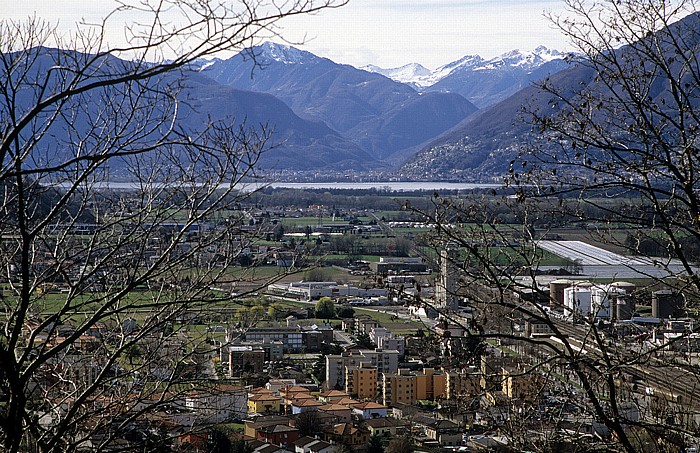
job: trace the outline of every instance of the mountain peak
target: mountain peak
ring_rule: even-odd
[[[518,49],[507,52],[487,62],[495,67],[502,66],[520,67],[527,70],[536,68],[547,62],[558,59],[563,59],[563,55],[559,51],[549,49],[544,46],[539,46],[532,51],[522,51]]]
[[[416,80],[430,75],[432,71],[417,63],[410,63],[400,67],[394,68],[386,69],[373,65],[368,65],[358,68],[360,69],[369,72],[380,74],[399,82],[410,84]]]
[[[309,52],[304,51],[288,45],[271,42],[266,42],[259,46],[253,47],[250,51],[254,57],[264,63],[274,61],[286,64],[302,64],[317,60],[320,58]]]

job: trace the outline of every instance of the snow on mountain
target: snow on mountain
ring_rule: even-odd
[[[527,51],[513,50],[487,61],[475,70],[482,70],[496,69],[504,67],[517,68],[526,71],[531,71],[550,61],[564,59],[565,55],[558,51],[549,49],[543,46],[539,46],[533,51]]]
[[[252,55],[257,60],[263,62],[268,61],[274,61],[286,64],[302,64],[321,59],[319,57],[307,51],[304,51],[288,45],[279,44],[271,42],[266,42],[261,45],[250,50],[256,52]]]
[[[419,64],[415,63],[392,69],[385,69],[372,65],[365,66],[360,69],[381,74],[401,83],[407,83],[419,89],[430,87],[451,74],[460,72],[479,71],[516,70],[530,72],[535,70],[544,64],[554,60],[563,60],[566,56],[559,51],[540,46],[532,51],[513,50],[487,60],[478,55],[468,55],[438,68],[434,71],[430,71]]]
[[[399,82],[409,84],[428,76],[432,74],[430,70],[419,64],[415,63],[411,63],[397,68],[386,69],[373,65],[369,65],[358,68],[366,71],[380,74]]]

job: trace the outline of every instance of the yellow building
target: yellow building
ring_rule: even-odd
[[[433,394],[433,399],[450,399],[453,397],[448,394],[448,373],[440,373],[432,376]]]
[[[359,366],[346,366],[345,389],[346,393],[360,399],[374,399],[377,395],[378,373],[377,368],[366,367],[362,362]]]
[[[408,374],[406,370],[399,370],[398,374],[390,374],[384,373],[382,379],[382,400],[384,405],[389,406],[395,403],[413,404],[417,401],[416,384],[416,375]]]
[[[534,373],[526,373],[516,370],[508,370],[502,367],[502,392],[509,398],[530,401],[534,400],[540,394],[545,383],[545,377]]]
[[[448,399],[455,398],[457,394],[473,396],[479,395],[482,391],[481,382],[481,376],[478,374],[472,374],[462,375],[454,373],[447,373],[447,387],[446,392]]]
[[[397,402],[411,404],[418,400],[444,400],[455,399],[463,394],[476,395],[480,393],[481,389],[479,375],[469,376],[459,373],[425,368],[419,372],[412,372],[401,368],[397,374],[382,374],[381,396],[385,405]]]
[[[424,368],[422,372],[415,373],[416,379],[416,400],[433,400],[437,397],[441,396],[440,393],[444,393],[444,375],[432,368]],[[436,381],[438,385],[438,392],[436,392]]]
[[[249,396],[248,401],[248,414],[276,414],[280,412],[281,398],[273,394],[265,393],[260,394],[254,394]]]

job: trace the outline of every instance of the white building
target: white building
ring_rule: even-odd
[[[455,310],[459,309],[459,299],[457,295],[458,287],[458,279],[459,273],[455,263],[457,255],[457,251],[448,244],[440,252],[440,276],[437,282],[435,296],[437,305],[442,309]]]
[[[244,419],[247,415],[247,409],[248,395],[244,387],[232,385],[222,384],[210,388],[202,389],[188,393],[185,399],[185,406],[196,414],[200,419],[210,423],[220,423],[228,421]]]
[[[369,336],[371,340],[379,349],[388,350],[395,350],[399,351],[399,356],[402,357],[405,355],[405,342],[404,337],[392,333],[385,328],[377,327],[371,329]]]
[[[613,285],[596,285],[586,282],[581,282],[564,289],[564,316],[570,319],[578,317],[587,318],[600,318],[609,319],[611,315],[611,310],[615,308],[619,301],[624,299],[626,292],[623,288]]]
[[[344,284],[340,285],[336,282],[294,282],[290,283],[277,283],[268,285],[267,290],[271,294],[298,298],[302,300],[315,300],[324,297],[345,297],[374,298],[387,298],[388,290],[384,288],[359,288]]]

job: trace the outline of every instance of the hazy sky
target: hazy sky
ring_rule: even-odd
[[[563,0],[350,0],[349,4],[337,9],[327,10],[312,16],[302,16],[282,22],[282,36],[293,42],[306,41],[302,48],[340,63],[356,65],[373,64],[388,68],[416,62],[432,69],[470,54],[478,54],[484,57],[491,57],[512,49],[531,50],[540,44],[561,50],[567,50],[566,41],[542,15],[546,12],[563,13]],[[0,0],[0,17],[17,19],[35,15],[53,21],[59,20],[62,28],[69,28],[79,19],[95,20],[104,14],[105,6],[112,3],[108,0],[21,0]]]
[[[307,30],[306,49],[341,63],[359,65],[371,63],[384,67],[393,67],[416,61],[432,69],[470,54],[478,54],[484,57],[491,57],[513,49],[531,50],[540,45],[566,51],[567,42],[544,16],[545,11],[560,13],[564,12],[563,0],[350,0],[349,5],[314,16],[301,17],[286,24],[286,31],[293,40]]]

